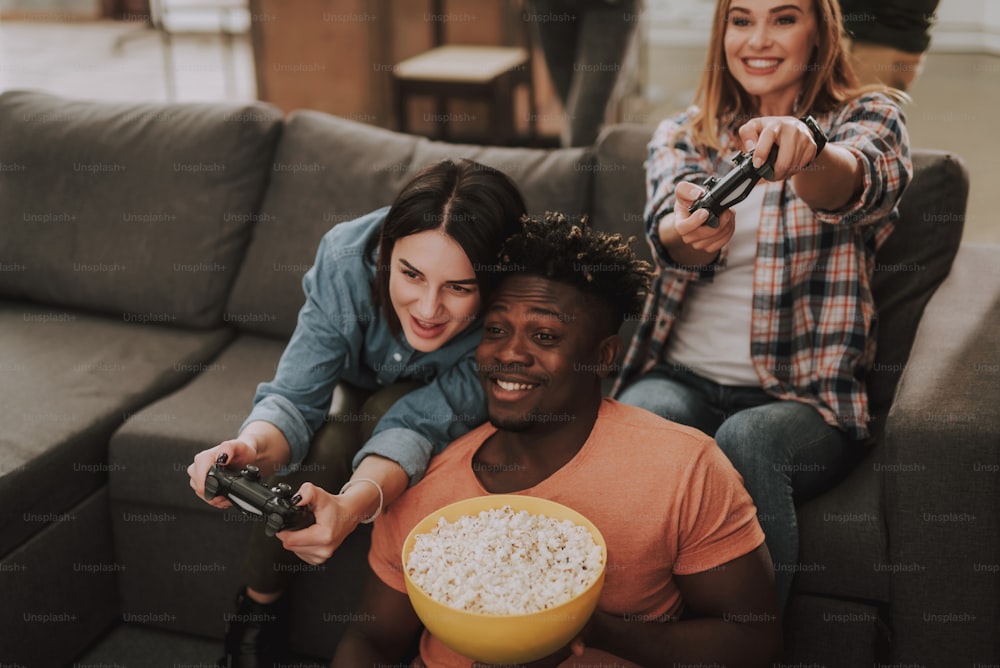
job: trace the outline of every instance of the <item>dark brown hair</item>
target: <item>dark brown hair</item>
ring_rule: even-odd
[[[521,231],[507,240],[501,253],[502,267],[507,275],[525,274],[539,276],[571,285],[595,300],[604,317],[594,321],[607,323],[607,333],[617,333],[626,318],[633,318],[641,313],[650,284],[651,266],[637,255],[631,245],[635,238],[596,231],[590,227],[586,218],[548,211],[543,218],[526,217],[521,224]]]
[[[440,229],[460,245],[473,267],[483,304],[498,281],[498,255],[504,239],[520,230],[520,219],[527,213],[523,198],[513,180],[497,169],[469,160],[444,160],[423,168],[400,191],[391,206],[378,237],[374,238],[368,248],[368,255],[375,253],[376,273],[373,289],[374,302],[382,308],[392,333],[398,334],[402,329],[389,298],[390,259],[397,239],[425,231]]]

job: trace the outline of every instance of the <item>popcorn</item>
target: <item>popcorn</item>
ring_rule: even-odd
[[[497,615],[529,614],[557,606],[570,600],[588,588],[599,577],[603,564],[602,551],[587,528],[571,522],[514,510],[508,504],[500,508],[480,512],[477,516],[465,515],[450,523],[442,517],[430,532],[416,535],[405,566],[410,579],[432,599],[453,608],[475,613]]]

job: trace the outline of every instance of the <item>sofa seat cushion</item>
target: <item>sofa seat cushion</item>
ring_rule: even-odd
[[[110,481],[112,501],[128,500],[165,508],[185,508],[196,511],[217,512],[195,496],[188,484],[187,468],[196,453],[233,437],[250,411],[257,384],[272,378],[284,344],[269,338],[242,335],[235,340],[195,378],[182,388],[142,409],[112,436],[109,451],[109,463],[115,472]]]
[[[540,213],[549,210],[586,212],[593,163],[589,150],[580,148],[548,150],[457,145],[423,139],[316,112],[296,111],[288,117],[277,150],[266,196],[254,221],[254,234],[228,303],[225,318],[245,332],[287,338],[292,334],[303,298],[301,278],[313,263],[320,239],[331,227],[392,203],[397,192],[423,167],[445,158],[469,158],[507,172],[523,192],[529,210]]]
[[[3,427],[0,431],[0,508],[0,556],[53,521],[73,519],[63,515],[74,505],[108,480],[107,446],[112,432],[146,404],[180,386],[199,371],[232,337],[232,331],[224,328],[193,331],[51,309],[15,302],[0,301],[0,345],[4,380],[0,387]],[[170,418],[181,423],[180,413]]]
[[[889,584],[892,565],[888,563],[888,543],[883,500],[884,457],[882,449],[876,448],[868,453],[843,481],[827,492],[801,505],[797,511],[800,545],[799,562],[793,592],[826,595],[863,601],[886,602],[890,596]]]
[[[0,94],[0,197],[0,245],[7,270],[0,272],[0,295],[105,312],[121,318],[123,314],[151,314],[172,319],[173,324],[206,327],[221,325],[223,308],[252,229],[252,221],[266,184],[281,123],[281,113],[268,105],[119,103],[71,100],[40,92],[13,91]]]

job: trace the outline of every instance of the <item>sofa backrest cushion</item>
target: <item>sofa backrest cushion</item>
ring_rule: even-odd
[[[634,123],[627,123],[608,126],[600,135],[595,145],[596,163],[594,169],[595,176],[591,209],[591,223],[598,230],[635,237],[633,247],[648,261],[652,262],[652,252],[646,239],[643,215],[646,197],[645,180],[645,162],[648,152],[647,147],[654,130],[652,126]]]
[[[867,380],[872,431],[879,441],[900,377],[908,360],[916,332],[926,304],[949,273],[961,241],[969,191],[969,175],[961,157],[943,151],[916,148],[912,152],[914,175],[899,203],[900,218],[895,229],[876,255],[876,268],[873,281],[873,291],[878,313],[878,334],[876,360]]]
[[[0,272],[0,295],[113,314],[123,318],[205,328],[221,324],[226,299],[250,235],[250,221],[259,204],[281,127],[281,113],[267,105],[117,103],[71,100],[40,92],[16,91],[0,94],[0,260],[9,271]]]
[[[333,226],[390,204],[398,191],[421,168],[443,158],[470,158],[506,172],[520,187],[530,210],[539,212],[556,207],[576,212],[586,211],[590,180],[591,153],[585,149],[563,149],[551,150],[470,146],[438,142],[403,134],[314,111],[297,111],[289,115],[277,150],[266,197],[253,225],[253,236],[223,317],[244,331],[280,338],[290,337],[304,298],[300,279],[311,266],[321,237]]]

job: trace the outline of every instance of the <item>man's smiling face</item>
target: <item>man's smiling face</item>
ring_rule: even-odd
[[[574,420],[580,411],[592,406],[594,386],[600,384],[600,376],[594,372],[606,363],[601,358],[601,340],[607,337],[607,325],[599,321],[605,309],[597,308],[574,286],[532,275],[518,275],[507,278],[497,290],[485,315],[483,337],[476,354],[480,378],[485,391],[490,422],[498,428],[510,431],[549,430]]]

